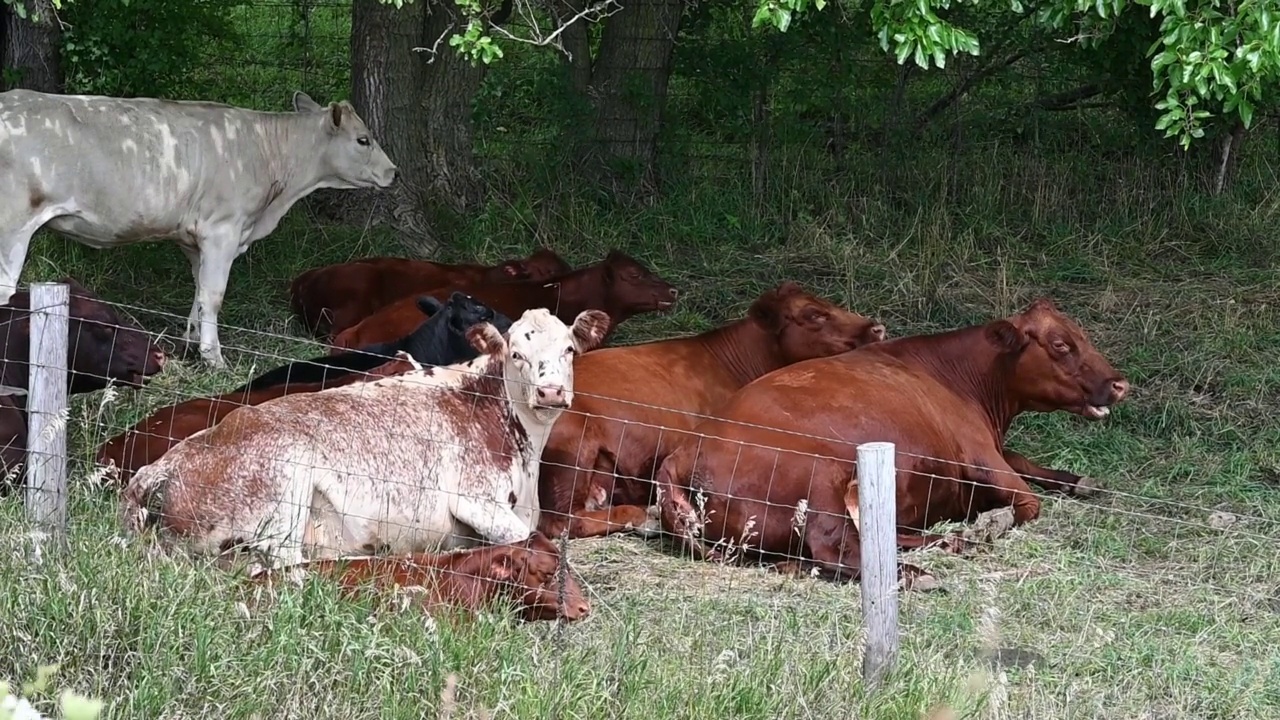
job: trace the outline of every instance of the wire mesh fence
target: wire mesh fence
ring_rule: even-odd
[[[867,587],[840,589],[826,580],[867,579],[865,478],[855,474],[854,449],[862,443],[895,439],[896,519],[890,522],[889,582],[916,590],[941,589],[962,619],[939,605],[903,600],[902,637],[927,636],[938,658],[912,646],[907,662],[964,657],[972,668],[995,664],[981,691],[987,707],[1059,709],[1072,717],[1070,667],[1103,663],[1126,627],[1136,655],[1191,644],[1210,652],[1188,681],[1244,669],[1265,674],[1265,659],[1221,657],[1247,626],[1253,608],[1275,590],[1278,519],[1267,512],[1229,512],[1093,483],[1070,482],[1027,459],[977,463],[970,418],[931,395],[834,393],[805,383],[849,357],[877,356],[863,348],[781,365],[703,409],[692,396],[713,382],[714,353],[701,374],[672,364],[662,377],[633,372],[627,355],[678,355],[688,340],[657,341],[628,349],[579,348],[574,377],[539,375],[591,331],[519,316],[502,344],[489,332],[463,330],[478,356],[466,366],[418,370],[408,357],[374,357],[372,371],[344,369],[317,382],[261,386],[244,376],[214,401],[166,387],[152,341],[119,319],[144,310],[97,300],[91,330],[78,328],[86,307],[71,304],[67,368],[86,379],[149,383],[134,394],[108,387],[76,409],[59,411],[71,436],[70,495],[103,497],[120,515],[96,522],[110,534],[154,524],[163,546],[185,547],[207,557],[234,557],[240,545],[256,552],[259,565],[246,568],[249,584],[274,587],[259,603],[285,602],[289,584],[312,575],[335,577],[341,588],[314,586],[336,598],[401,598],[382,611],[458,608],[479,612],[503,599],[527,619],[583,620],[581,634],[628,639],[632,628],[621,621],[641,597],[709,594],[721,601],[780,593],[819,615],[824,601],[868,602]],[[817,657],[857,654],[875,640],[850,604],[837,624],[811,635]],[[733,648],[694,644],[678,664],[732,674]],[[748,607],[706,621],[709,628],[782,622],[786,614],[776,598],[756,624]],[[293,359],[247,345],[227,349],[253,357],[256,377]],[[650,537],[613,558],[603,548],[626,539],[584,539],[609,533]],[[1239,701],[1242,709],[1263,707],[1270,692],[1259,686]],[[1052,683],[1009,679],[1009,673],[1050,673]],[[857,427],[859,415],[879,418],[882,434]],[[1169,637],[1143,637],[1154,614]],[[667,558],[656,576],[623,566],[654,567],[651,555]],[[822,413],[827,406],[847,414],[843,428]],[[686,399],[681,408],[655,402],[666,393]],[[947,437],[928,440],[930,414]],[[773,387],[771,411],[752,414]],[[191,573],[223,573],[196,559]],[[1112,678],[1113,696],[1125,695],[1124,678]],[[697,558],[724,569],[703,575]],[[910,418],[909,433],[893,426],[893,418]],[[763,574],[748,568],[761,560],[774,569]],[[605,451],[583,463],[592,442]],[[753,312],[737,326],[759,323],[762,313]],[[446,324],[454,309],[446,305],[436,324]],[[573,546],[594,543],[585,559]],[[556,489],[573,501],[557,507]],[[190,562],[163,556],[152,563]]]

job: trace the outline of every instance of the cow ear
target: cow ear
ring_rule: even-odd
[[[506,342],[501,333],[491,324],[486,321],[472,326],[466,332],[467,341],[482,355],[494,355],[505,352]]]
[[[748,311],[749,318],[759,325],[772,332],[779,330],[782,324],[782,309],[784,293],[786,283],[763,294],[753,302]]]
[[[336,131],[341,128],[343,113],[341,105],[336,102],[330,102],[329,107],[330,112],[329,119],[329,130]]]
[[[422,313],[428,317],[432,316],[439,312],[443,306],[438,299],[431,296],[420,296],[417,300],[417,306]]]
[[[1003,352],[1017,353],[1023,350],[1030,341],[1028,335],[1022,330],[1007,320],[1001,319],[986,325],[985,333],[989,341],[998,349]]]
[[[579,354],[586,353],[598,346],[603,340],[609,329],[611,322],[608,314],[600,310],[585,310],[576,317],[572,328],[573,342],[575,348]]]
[[[295,111],[300,113],[313,112],[320,110],[320,106],[308,95],[301,91],[296,91],[293,96],[292,100]]]

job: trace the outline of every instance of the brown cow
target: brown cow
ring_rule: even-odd
[[[471,264],[449,264],[395,257],[373,257],[311,269],[297,276],[290,285],[291,307],[305,327],[316,334],[335,335],[397,300],[436,288],[457,289],[480,283],[516,280],[543,280],[571,271],[572,267],[550,249],[540,248],[526,258],[509,260],[494,266]]]
[[[942,538],[924,532],[938,522],[971,520],[983,511],[1011,505],[1016,525],[1039,516],[1040,501],[1025,482],[1084,496],[1097,484],[1067,472],[1045,469],[1003,446],[1010,425],[1021,412],[1066,410],[1097,421],[1127,395],[1129,384],[1091,343],[1080,327],[1043,298],[1012,317],[939,334],[905,337],[834,357],[806,361],[775,371],[744,387],[694,431],[702,438],[684,444],[668,456],[657,473],[663,527],[709,555],[699,541],[749,543],[752,555],[802,557],[831,578],[856,578],[860,571],[855,488],[848,487],[858,444],[885,440],[896,444],[899,545],[913,548]],[[707,502],[696,512],[684,488],[691,487]]]
[[[501,599],[512,601],[525,621],[565,619],[570,622],[585,618],[591,612],[590,604],[572,570],[566,566],[561,583],[559,548],[536,531],[525,541],[466,549],[452,552],[314,560],[296,566],[321,576],[336,577],[345,597],[354,598],[368,585],[379,590],[401,589],[422,594],[416,603],[429,613],[458,609],[470,614]],[[256,575],[255,580],[271,582],[276,579],[281,571],[268,571]]]
[[[122,485],[128,482],[137,470],[156,461],[181,441],[200,431],[214,426],[235,409],[247,405],[257,405],[287,394],[304,393],[402,374],[414,369],[415,364],[403,351],[394,359],[367,372],[355,372],[312,383],[284,383],[260,389],[239,390],[212,397],[195,398],[159,409],[127,430],[104,443],[98,450],[95,462],[109,469],[114,467],[116,471],[107,473],[109,479]]]
[[[600,262],[549,279],[478,284],[468,288],[470,294],[493,309],[514,319],[530,308],[548,308],[564,322],[571,323],[578,313],[588,309],[604,310],[611,319],[609,334],[613,333],[618,325],[636,314],[668,309],[676,303],[678,290],[631,257],[615,249]],[[388,306],[334,337],[332,353],[337,353],[402,337],[419,325],[424,317],[414,297],[407,297]],[[449,295],[449,288],[439,288],[421,293],[442,300]]]
[[[749,308],[747,317],[703,334],[625,347],[601,349],[575,360],[576,405],[556,423],[543,456],[539,493],[543,512],[539,528],[551,537],[558,536],[568,523],[571,538],[605,535],[645,524],[654,489],[649,480],[668,451],[679,444],[680,430],[689,430],[744,385],[769,372],[794,362],[841,353],[885,339],[885,326],[812,295],[795,282],[785,282],[759,296]]]

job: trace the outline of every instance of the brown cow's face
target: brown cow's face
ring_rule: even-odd
[[[749,317],[777,338],[782,356],[788,363],[839,354],[868,344],[883,341],[886,335],[884,326],[873,320],[849,311],[807,292],[796,283],[788,281],[760,296],[749,309]]]
[[[613,250],[603,262],[607,297],[611,306],[631,312],[648,312],[670,309],[677,300],[678,290],[634,259],[622,252]]]
[[[1014,381],[1014,389],[1020,400],[1033,410],[1042,411],[1066,410],[1092,420],[1100,420],[1109,414],[1111,406],[1120,402],[1128,393],[1129,383],[1092,344],[1079,325],[1062,313],[1046,298],[1034,302],[1021,313],[1008,319],[1024,340],[1025,346],[1018,360]]]
[[[493,574],[511,585],[523,619],[530,621],[564,619],[571,622],[585,618],[592,610],[572,570],[567,567],[560,573],[561,556],[555,545],[540,533],[534,532],[526,542],[509,545],[494,559]]]

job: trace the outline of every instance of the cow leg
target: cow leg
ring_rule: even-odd
[[[0,236],[0,305],[8,304],[9,300],[17,290],[17,284],[25,263],[31,241],[34,233],[50,219],[51,215],[43,213],[32,217],[26,217],[27,203],[23,201],[21,217],[15,217],[6,212],[4,217],[0,219],[0,228],[15,228]]]
[[[238,240],[231,232],[219,231],[206,236],[204,250],[200,254],[196,294],[200,320],[199,339],[200,354],[205,361],[215,368],[224,368],[226,364],[222,355],[218,333],[218,315],[223,302],[232,264],[237,255]]]
[[[455,492],[450,500],[450,510],[455,519],[473,529],[483,538],[493,544],[504,544],[522,541],[528,538],[533,530],[513,512],[511,504],[490,498],[474,496],[464,496]]]
[[[194,284],[196,290],[193,294],[192,302],[183,337],[189,344],[198,346],[199,338],[199,306],[200,268],[200,252],[197,246],[183,243],[179,246],[189,262]]]
[[[1095,495],[1100,487],[1097,481],[1090,478],[1079,476],[1069,472],[1043,467],[1014,451],[1004,448],[1003,457],[1014,470],[1026,480],[1047,490],[1080,497],[1089,497]]]
[[[1000,456],[992,456],[988,458],[979,457],[961,468],[961,481],[974,483],[975,496],[981,495],[983,487],[987,489],[993,508],[1003,505],[1012,506],[1015,527],[1035,519],[1039,516],[1041,505],[1040,499],[1017,472]]]
[[[630,530],[638,530],[642,532],[650,530],[647,510],[642,507],[630,505],[621,505],[595,510],[575,510],[570,521],[570,538],[601,537]]]

